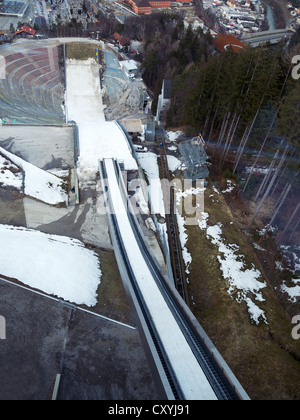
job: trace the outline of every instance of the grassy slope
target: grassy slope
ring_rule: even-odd
[[[78,42],[79,43],[73,42],[75,43],[71,43],[67,44],[66,49],[66,54],[68,58],[73,59],[82,60],[86,60],[91,57],[96,59],[96,47],[94,44]]]
[[[117,321],[129,324],[135,327],[135,323],[133,311],[125,290],[119,271],[114,252],[109,250],[99,249],[93,249],[99,256],[101,272],[102,272],[101,282],[98,287],[97,293],[98,295],[98,303],[92,310],[102,315]]]
[[[205,232],[200,230],[197,226],[190,226],[188,230],[189,239],[187,245],[189,251],[192,255],[193,261],[190,269],[191,273],[189,277],[189,290],[194,302],[192,309],[197,318],[242,384],[252,399],[300,399],[300,393],[299,385],[300,379],[300,343],[291,337],[292,325],[277,299],[269,283],[267,288],[263,289],[263,295],[266,301],[258,304],[265,312],[269,325],[262,323],[258,325],[251,324],[246,304],[237,302],[231,298],[227,292],[227,282],[223,279],[218,260],[218,249],[206,237]],[[208,224],[213,225],[220,221],[224,226],[223,232],[229,242],[239,245],[241,253],[245,255],[247,263],[254,263],[257,268],[261,268],[251,245],[236,224],[223,196],[213,192],[210,184],[205,193],[205,210],[210,215]],[[291,354],[296,355],[297,361]]]

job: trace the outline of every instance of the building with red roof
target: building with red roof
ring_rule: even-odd
[[[170,8],[171,6],[171,0],[124,0],[124,2],[128,4],[136,14],[150,14],[152,10],[152,8]]]
[[[230,34],[223,35],[219,34],[215,35],[213,35],[212,40],[213,44],[215,47],[219,52],[223,52],[231,50],[234,52],[238,52],[245,48],[245,45],[238,39],[234,36]]]
[[[16,36],[20,35],[25,36],[34,37],[36,33],[36,30],[33,29],[25,25],[26,26],[23,26],[15,32],[15,33]]]

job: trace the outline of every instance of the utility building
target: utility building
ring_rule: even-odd
[[[205,144],[204,140],[200,134],[199,136],[188,141],[181,142],[178,147],[181,155],[181,160],[186,168],[185,173],[185,178],[194,180],[206,178],[209,174],[207,166],[207,161],[208,157],[205,148]]]
[[[158,98],[157,110],[156,117],[156,121],[158,124],[165,121],[165,115],[168,109],[169,109],[171,97],[171,87],[172,83],[171,80],[168,80],[164,79],[163,81],[161,93]]]
[[[136,65],[135,61],[131,60],[120,61],[120,65],[122,69],[128,77],[136,77],[138,73],[138,68]]]

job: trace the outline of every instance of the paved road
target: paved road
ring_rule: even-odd
[[[275,43],[279,42],[283,39],[288,39],[292,37],[294,33],[290,32],[287,32],[287,31],[283,33],[259,33],[252,37],[253,38],[248,38],[242,39],[242,42],[254,46],[258,45],[262,43],[267,42]]]
[[[132,329],[60,304],[46,297],[36,295],[31,292],[6,283],[0,280],[0,314],[6,318],[6,340],[0,340],[0,400],[42,400],[51,399],[56,374],[62,370],[62,378],[57,399],[70,400],[81,400],[158,399],[154,384],[137,330]]]

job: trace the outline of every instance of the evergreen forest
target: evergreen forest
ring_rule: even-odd
[[[300,189],[299,173],[300,165],[299,155],[300,149],[300,55],[300,29],[288,43],[284,39],[277,45],[264,44],[256,48],[246,47],[238,53],[231,51],[220,53],[213,46],[213,39],[210,33],[203,33],[202,29],[192,30],[191,26],[185,28],[180,15],[162,13],[143,18],[143,24],[139,27],[130,26],[130,30],[124,27],[125,34],[143,40],[143,52],[141,56],[141,66],[144,80],[154,96],[152,111],[156,114],[156,99],[161,90],[163,78],[172,80],[171,102],[165,123],[167,129],[182,128],[187,136],[195,136],[201,133],[207,143],[211,160],[210,172],[216,176],[226,174],[238,183],[240,198],[250,200],[257,207],[249,226],[251,227],[258,214],[266,203],[271,204],[273,217],[265,222],[275,226],[281,243],[299,243],[300,207],[299,203]],[[267,170],[265,175],[255,173],[258,166],[262,166]],[[251,167],[250,172],[244,173],[247,165]]]
[[[109,38],[116,32],[123,36],[139,42],[139,54],[134,58],[140,61],[142,76],[153,99],[152,114],[156,114],[157,99],[160,94],[163,80],[168,79],[172,81],[171,104],[164,123],[168,130],[181,129],[190,138],[201,133],[206,142],[211,161],[210,173],[216,177],[223,176],[231,178],[237,182],[241,199],[250,200],[256,207],[250,227],[267,202],[272,208],[268,210],[273,216],[264,222],[275,225],[280,243],[299,243],[300,235],[300,206],[299,202],[300,190],[299,172],[300,164],[300,29],[296,32],[290,40],[283,39],[278,45],[265,44],[256,48],[246,47],[238,53],[229,50],[221,53],[214,48],[213,37],[209,31],[205,33],[200,27],[195,30],[185,24],[183,14],[171,11],[155,13],[145,16],[127,18],[123,25],[101,15],[99,28],[89,28],[100,32],[100,36]],[[264,167],[266,174],[257,173],[257,167]]]

